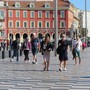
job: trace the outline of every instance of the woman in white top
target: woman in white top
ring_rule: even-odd
[[[76,44],[75,50],[76,48],[76,54],[75,61],[75,65],[77,65],[77,61],[79,60],[79,65],[81,62],[80,52],[82,47],[82,43],[78,35],[77,39]]]

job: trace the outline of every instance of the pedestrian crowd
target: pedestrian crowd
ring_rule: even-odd
[[[31,51],[33,56],[33,60],[32,64],[38,64],[37,55],[37,53],[40,51],[41,52],[43,56],[43,61],[44,59],[43,63],[44,67],[43,68],[44,72],[45,70],[49,71],[50,57],[50,51],[54,50],[53,49],[53,46],[50,40],[50,36],[48,35],[46,35],[44,39],[43,39],[41,43],[34,32],[31,37],[31,40],[27,39],[29,38],[24,39],[23,43],[20,45],[20,39],[18,38],[12,42],[11,46],[13,53],[11,56],[10,61],[12,62],[14,57],[18,57],[16,59],[16,61],[19,61],[19,48],[20,46],[22,50],[24,54],[24,62],[26,63],[30,62],[29,53]],[[59,56],[60,65],[59,67],[59,71],[63,71],[62,70],[66,71],[67,69],[68,53],[70,51],[68,39],[67,41],[66,36],[63,32],[61,35],[61,39],[58,42],[58,46],[56,50],[56,51]],[[73,60],[75,60],[75,65],[77,65],[79,61],[79,64],[81,63],[81,59],[80,52],[82,48],[83,45],[83,49],[84,51],[84,46],[79,37],[78,35],[76,39],[72,39],[72,44],[71,51],[72,49]],[[64,69],[62,68],[64,65]]]

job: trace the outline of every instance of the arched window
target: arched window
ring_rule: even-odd
[[[15,7],[18,8],[20,7],[20,2],[15,2]]]

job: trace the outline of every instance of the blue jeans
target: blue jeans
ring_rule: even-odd
[[[18,51],[17,49],[13,49],[13,53],[12,58],[16,57],[17,59],[16,60],[18,61],[18,56],[19,58]]]

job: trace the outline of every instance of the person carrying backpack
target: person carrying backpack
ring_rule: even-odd
[[[24,54],[25,56],[24,60],[26,63],[29,62],[29,51],[31,47],[30,43],[28,39],[29,38],[26,38],[22,45],[22,49],[24,50]]]

